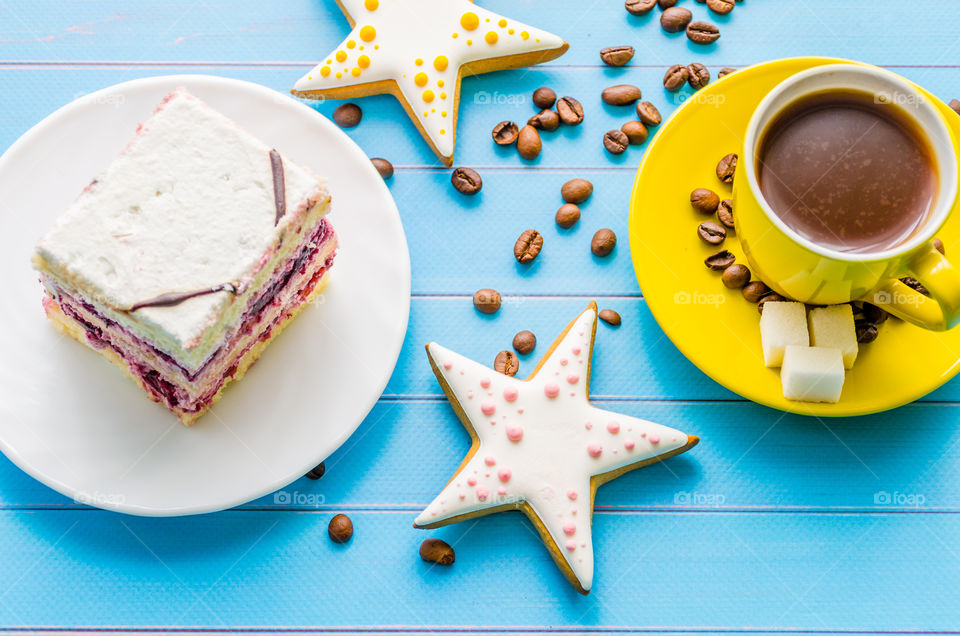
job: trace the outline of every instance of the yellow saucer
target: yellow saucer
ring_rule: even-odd
[[[703,260],[719,249],[730,249],[741,263],[747,264],[733,230],[722,246],[708,246],[697,237],[696,227],[705,219],[691,208],[688,194],[697,187],[711,188],[724,198],[731,198],[730,187],[720,183],[715,174],[716,162],[727,153],[740,151],[741,141],[754,108],[769,90],[795,73],[818,65],[846,61],[828,58],[793,58],[769,62],[740,70],[701,89],[673,113],[650,143],[637,174],[630,203],[629,236],[635,271],[649,308],[670,339],[690,361],[721,385],[748,399],[784,411],[817,416],[848,416],[874,413],[909,403],[944,384],[960,370],[960,328],[936,334],[890,318],[880,326],[878,340],[862,346],[854,368],[848,371],[839,404],[796,403],[782,397],[779,369],[767,369],[763,364],[757,306],[746,301],[739,291],[723,287],[719,273],[706,269]],[[954,214],[940,233],[948,255],[960,253],[960,214]],[[949,115],[948,120],[960,136],[960,117],[929,93],[922,93]]]

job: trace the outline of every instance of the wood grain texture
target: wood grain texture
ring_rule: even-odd
[[[707,378],[679,354],[652,318],[634,279],[626,242],[604,261],[588,252],[592,231],[607,226],[626,239],[626,203],[643,146],[613,158],[602,149],[601,134],[632,117],[632,109],[602,105],[599,92],[611,83],[636,83],[666,116],[692,93],[667,94],[659,82],[667,65],[699,60],[716,70],[792,55],[834,55],[886,65],[945,99],[960,95],[958,7],[953,0],[906,3],[895,0],[744,0],[729,17],[716,17],[691,0],[682,4],[719,24],[724,37],[703,48],[659,31],[656,16],[628,17],[619,1],[477,0],[481,5],[558,33],[572,44],[569,53],[545,66],[463,79],[457,158],[483,174],[484,190],[474,199],[461,196],[392,97],[363,98],[363,124],[348,132],[369,155],[388,157],[398,168],[391,182],[411,248],[414,299],[406,343],[386,393],[355,435],[329,459],[323,480],[305,480],[232,511],[186,519],[136,519],[93,510],[62,497],[0,460],[0,630],[161,631],[301,633],[326,627],[345,634],[531,634],[611,634],[960,633],[960,480],[959,381],[952,381],[920,402],[878,416],[826,421],[783,414],[744,401]],[[595,522],[597,574],[593,595],[582,599],[565,583],[522,514],[502,514],[429,532],[414,530],[412,520],[443,485],[470,444],[430,372],[421,346],[430,339],[488,364],[520,329],[532,329],[544,347],[592,299],[624,315],[620,329],[599,324],[591,390],[597,403],[701,436],[701,444],[689,453],[622,477],[599,489]],[[333,0],[253,1],[12,0],[0,4],[0,149],[59,106],[100,88],[132,78],[175,73],[207,73],[247,79],[283,91],[350,29]],[[523,122],[534,113],[529,95],[541,84],[578,98],[587,110],[584,125],[544,134],[544,153],[532,163],[490,142],[490,129],[503,118]],[[575,176],[589,178],[596,188],[577,228],[559,231],[552,222],[562,182]],[[512,242],[528,226],[544,232],[545,250],[531,267],[518,266],[511,255]],[[451,568],[430,567],[416,556],[424,537],[439,536],[455,546],[458,562]],[[470,295],[479,287],[497,287],[506,297],[500,314],[485,317],[472,310]],[[357,535],[343,547],[326,539],[326,522],[338,511],[353,517]],[[600,47],[630,43],[638,50],[631,66],[613,70],[599,64]],[[531,370],[540,350],[521,358],[521,373]],[[329,116],[336,102],[314,104]]]

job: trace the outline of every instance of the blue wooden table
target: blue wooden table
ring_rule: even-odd
[[[626,207],[641,148],[614,159],[601,148],[600,135],[624,119],[599,101],[604,85],[636,83],[666,116],[689,93],[667,94],[659,82],[667,65],[700,60],[715,71],[787,56],[817,54],[859,59],[894,69],[945,99],[960,95],[960,5],[954,0],[747,0],[718,22],[724,37],[706,49],[660,31],[654,14],[631,18],[618,0],[477,0],[482,6],[559,33],[571,44],[568,54],[546,66],[464,79],[456,162],[479,169],[486,185],[475,199],[459,195],[393,97],[360,99],[365,115],[351,135],[369,155],[388,157],[398,168],[390,186],[403,218],[413,262],[413,308],[404,350],[385,394],[355,435],[327,463],[327,475],[317,482],[301,479],[286,490],[309,495],[281,505],[273,495],[223,513],[182,519],[141,519],[91,509],[62,497],[0,459],[0,622],[4,629],[285,632],[327,628],[344,633],[528,633],[548,629],[563,633],[960,633],[960,432],[957,427],[960,381],[953,381],[915,404],[873,417],[827,421],[786,415],[746,402],[708,379],[680,355],[653,320],[635,280],[625,239],[609,260],[592,258],[587,245],[594,230],[608,226],[626,238]],[[591,298],[623,314],[621,329],[599,328],[592,386],[598,404],[696,433],[704,440],[693,452],[627,475],[600,489],[594,523],[597,574],[592,595],[582,598],[566,583],[523,515],[509,512],[427,533],[413,529],[412,520],[452,474],[470,440],[443,398],[423,356],[422,343],[432,339],[479,360],[491,361],[519,329],[531,329],[547,343]],[[349,31],[333,0],[165,0],[1,0],[0,5],[0,147],[5,147],[45,115],[80,95],[124,80],[157,74],[209,73],[246,79],[284,91]],[[581,99],[588,114],[584,125],[548,135],[541,158],[529,164],[491,143],[490,130],[501,119],[525,121],[533,111],[530,93],[541,84]],[[552,222],[561,183],[577,175],[597,186],[576,229],[560,232]],[[529,226],[542,230],[548,247],[532,268],[517,267],[510,250],[517,235]],[[454,544],[458,562],[451,568],[431,567],[416,556],[419,543],[430,534]],[[496,287],[507,297],[495,318],[475,313],[469,297],[479,287]],[[599,64],[600,47],[630,43],[638,51],[630,67],[612,70]],[[326,522],[338,511],[352,516],[357,532],[348,545],[334,545],[326,536]],[[700,17],[705,6],[681,0]]]

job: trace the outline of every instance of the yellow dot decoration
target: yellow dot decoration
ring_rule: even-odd
[[[359,35],[362,40],[366,42],[370,42],[375,39],[376,35],[376,31],[374,27],[367,25],[360,29]]]
[[[426,85],[428,81],[428,77],[426,73],[420,72],[415,75],[414,81],[417,86],[422,87]]]
[[[486,18],[485,21],[486,22],[490,23],[488,22],[490,22],[490,18]]]
[[[347,49],[354,49],[356,46],[356,42],[353,40],[348,40],[346,44]]]
[[[446,133],[445,129],[440,129],[440,134],[444,134]]]
[[[337,72],[335,75],[336,78],[342,78],[342,74],[341,72]]]
[[[485,34],[484,38],[487,43],[491,45],[495,44],[498,40],[498,35],[495,31],[490,31]]]
[[[424,117],[426,117],[430,114],[426,111],[424,111],[423,114]]]
[[[362,71],[359,67],[355,67],[351,70],[351,74],[355,77],[359,77],[360,76]]]
[[[308,80],[312,80],[313,78],[312,76],[308,76],[307,78]]]
[[[441,116],[443,117],[447,117],[447,111],[441,111]]]
[[[472,45],[472,43],[473,43],[471,39],[469,39],[465,41],[467,45]]]
[[[365,8],[369,11],[375,11],[379,6],[379,0],[365,0],[364,4]]]
[[[463,28],[469,31],[475,30],[479,25],[479,18],[475,13],[471,12],[466,12],[461,16],[460,23]]]
[[[440,79],[442,80],[438,80],[437,85],[439,88],[443,88],[445,85],[445,84],[444,80]]]
[[[379,48],[380,48],[378,44],[377,44],[375,45],[374,46],[374,50],[379,50]]]
[[[326,62],[327,66],[328,65],[332,64],[333,60],[331,59],[327,59]]]
[[[436,57],[433,63],[434,68],[438,71],[443,71],[447,69],[448,65],[448,60],[446,56],[441,55]]]
[[[498,22],[498,26],[502,28],[507,26],[507,22],[506,19],[500,19]]]
[[[415,65],[418,66],[422,66],[424,62],[423,63],[423,59],[419,58],[418,57],[415,61]]]
[[[434,93],[430,90],[425,90],[422,95],[423,100],[428,103],[432,102],[434,99]]]
[[[362,45],[358,47],[358,50],[362,51],[366,48]]]
[[[509,29],[508,30],[508,34],[512,35],[515,34],[515,29],[511,28]]]
[[[335,57],[337,61],[342,63],[343,62],[347,59],[347,54],[345,51],[339,50],[341,51],[337,51]]]
[[[460,35],[456,32],[455,32],[450,36],[454,39],[457,39],[459,36]]]
[[[445,92],[441,92],[440,94],[440,98],[444,100],[447,98],[447,94]]]
[[[328,66],[324,66],[320,69],[320,73],[322,77],[327,77],[329,76],[331,72],[331,68]]]
[[[523,40],[527,40],[529,37],[529,33],[526,31],[521,31],[520,35]]]
[[[360,68],[368,68],[371,62],[369,57],[366,55],[362,55],[358,58],[357,63]]]

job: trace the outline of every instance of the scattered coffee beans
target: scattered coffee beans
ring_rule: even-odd
[[[725,199],[720,202],[717,211],[718,218],[722,224],[728,228],[732,229],[734,228],[733,203],[731,199]]]
[[[516,123],[509,121],[502,121],[495,126],[492,131],[492,139],[499,145],[509,145],[515,143],[519,134],[519,129]]]
[[[858,344],[868,344],[876,340],[878,336],[878,326],[865,320],[857,320],[855,323],[856,336]]]
[[[657,4],[661,10],[664,10],[675,6],[678,2],[678,0],[658,0]]]
[[[564,183],[561,188],[561,196],[565,202],[579,204],[585,201],[592,195],[593,189],[593,185],[590,181],[580,178],[575,178]]]
[[[686,34],[689,40],[697,44],[709,44],[714,42],[720,38],[719,29],[714,25],[708,22],[702,21],[694,21],[686,25]]]
[[[720,199],[718,195],[711,190],[704,188],[697,188],[691,192],[690,201],[693,208],[697,211],[704,214],[712,214],[716,212],[720,203]]]
[[[511,377],[517,374],[519,367],[519,362],[515,353],[508,350],[504,350],[497,354],[494,363],[494,370],[500,373]]]
[[[627,11],[633,15],[641,15],[647,13],[655,7],[658,0],[625,0],[625,7]]]
[[[539,156],[542,148],[542,144],[540,136],[536,128],[529,124],[520,129],[517,141],[517,150],[521,157],[528,160],[532,160]]]
[[[574,98],[567,96],[560,98],[557,102],[557,110],[560,120],[567,125],[579,125],[584,120],[584,115],[582,105]]]
[[[502,300],[500,294],[495,290],[488,288],[477,290],[473,297],[473,304],[478,311],[485,314],[491,314],[495,313],[500,309]]]
[[[591,242],[591,250],[593,254],[599,257],[606,257],[611,253],[616,245],[617,239],[615,233],[610,229],[604,228],[597,231],[594,235]]]
[[[730,13],[734,9],[735,5],[734,0],[706,0],[706,3],[709,9],[714,12],[722,15]]]
[[[750,281],[751,273],[747,267],[741,264],[733,264],[726,268],[723,272],[721,279],[724,286],[730,289],[741,289]]]
[[[663,30],[667,32],[672,33],[681,31],[691,23],[692,18],[692,14],[688,9],[673,7],[671,6],[663,11],[660,17],[660,23]]]
[[[607,47],[600,51],[601,60],[608,66],[619,67],[625,65],[633,58],[635,51],[632,46],[625,45],[621,46]]]
[[[636,109],[638,119],[647,126],[655,126],[660,124],[662,120],[661,114],[655,106],[650,102],[647,101],[637,102]]]
[[[644,143],[648,137],[649,133],[643,122],[639,121],[628,121],[621,126],[621,131],[627,136],[628,140],[631,145],[638,145]]]
[[[524,330],[517,333],[513,338],[512,345],[517,352],[522,355],[526,355],[532,352],[536,345],[536,337],[530,330]]]
[[[775,293],[771,293],[765,296],[762,296],[757,303],[757,307],[758,311],[762,316],[764,305],[768,302],[783,302],[787,299]]]
[[[663,87],[670,91],[678,91],[685,85],[689,77],[689,72],[686,66],[676,64],[667,69],[663,79]]]
[[[447,566],[453,564],[455,560],[455,554],[453,549],[449,544],[439,539],[433,538],[429,538],[423,541],[419,549],[419,553],[422,560],[429,562]]]
[[[718,78],[722,78],[736,71],[736,69],[728,67],[726,67],[721,69],[718,73]]]
[[[709,71],[706,66],[700,63],[692,63],[687,66],[689,75],[688,80],[690,86],[694,89],[699,89],[707,85],[711,78]]]
[[[625,133],[619,129],[613,129],[605,133],[603,139],[603,144],[605,149],[612,154],[618,155],[623,153],[627,148],[630,143],[629,139]]]
[[[912,289],[926,296],[930,296],[930,293],[924,285],[920,281],[913,277],[904,277],[899,280]]]
[[[559,115],[554,110],[548,109],[544,109],[529,119],[527,123],[537,129],[547,131],[554,131],[559,127],[560,123]]]
[[[564,203],[558,210],[555,216],[555,220],[557,225],[562,228],[567,229],[573,226],[579,221],[581,214],[581,210],[576,204],[570,203]]]
[[[312,480],[319,480],[325,473],[325,464],[323,461],[308,472],[305,476]]]
[[[956,99],[952,99],[949,103],[949,107],[959,114],[960,114],[960,100]]]
[[[622,321],[620,314],[612,309],[604,309],[599,312],[598,317],[611,326],[620,326]]]
[[[879,325],[886,321],[889,315],[886,311],[876,306],[869,303],[864,303],[862,306],[862,313],[865,319],[871,323]]]
[[[735,260],[735,256],[728,250],[721,250],[707,257],[704,261],[705,265],[710,269],[716,271],[723,271],[734,264]]]
[[[711,221],[702,222],[698,227],[698,236],[705,242],[712,245],[718,245],[724,241],[726,237],[726,231],[724,227]]]
[[[394,173],[394,167],[388,160],[381,158],[373,158],[370,160],[382,178],[386,180],[392,177]]]
[[[513,249],[514,256],[519,263],[528,263],[533,261],[537,257],[541,250],[543,245],[543,237],[537,230],[529,229],[523,232],[517,240]]]
[[[333,119],[341,128],[351,128],[357,126],[360,122],[362,118],[362,111],[360,107],[353,103],[346,103],[338,106],[333,113]]]
[[[771,290],[763,283],[759,281],[755,281],[747,284],[742,288],[742,294],[745,299],[750,302],[755,303],[765,296],[771,293]]]
[[[331,540],[337,543],[345,543],[350,540],[353,535],[353,524],[349,517],[343,514],[336,514],[330,521],[328,527],[328,534]]]
[[[555,91],[548,87],[540,87],[534,91],[532,100],[533,100],[534,105],[541,109],[548,109],[552,107],[556,101],[557,97]]]
[[[940,238],[934,238],[932,242],[935,249],[941,253],[941,254],[945,255],[945,249],[944,244]]]
[[[717,177],[724,183],[728,184],[732,183],[734,178],[738,157],[737,153],[731,153],[724,156],[717,165],[716,170]]]
[[[641,98],[641,91],[637,86],[626,84],[622,84],[605,88],[601,94],[601,100],[610,105],[621,106],[633,104]]]
[[[482,189],[482,180],[479,174],[473,169],[462,167],[455,168],[451,175],[451,182],[456,190],[462,194],[469,195],[474,195]]]

